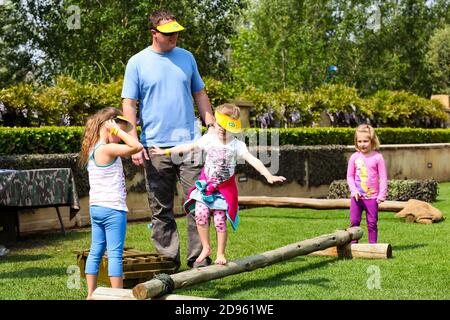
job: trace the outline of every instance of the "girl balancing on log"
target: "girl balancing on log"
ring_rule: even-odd
[[[198,268],[203,261],[211,252],[209,234],[209,219],[212,212],[217,237],[217,254],[215,264],[226,265],[225,250],[227,239],[227,219],[235,231],[239,222],[238,213],[238,191],[234,173],[238,157],[243,158],[271,183],[286,181],[285,177],[272,175],[260,160],[250,154],[245,143],[239,140],[233,135],[241,132],[240,110],[235,104],[224,104],[217,107],[215,111],[216,122],[213,129],[193,143],[180,145],[163,150],[157,147],[152,147],[151,154],[162,155],[170,155],[176,153],[189,152],[198,149],[204,150],[206,154],[205,164],[198,179],[193,187],[189,190],[187,200],[184,204],[185,213],[194,213],[202,246],[202,251],[193,266]]]

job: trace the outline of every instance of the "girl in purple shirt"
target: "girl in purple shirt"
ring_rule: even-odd
[[[351,194],[350,215],[350,221],[351,227],[360,225],[363,210],[366,210],[366,219],[368,230],[368,239],[369,243],[377,243],[378,204],[385,201],[387,193],[387,174],[384,159],[380,153],[376,151],[380,145],[379,140],[373,128],[370,125],[364,124],[357,127],[354,140],[357,151],[350,157],[347,172],[347,180]]]

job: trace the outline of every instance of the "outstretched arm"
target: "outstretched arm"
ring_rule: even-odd
[[[275,182],[283,182],[287,179],[283,176],[276,176],[272,175],[269,171],[260,160],[253,156],[250,152],[246,152],[242,157],[253,167],[262,175],[266,178],[269,183],[271,184]]]
[[[170,148],[164,149],[154,146],[150,149],[151,154],[158,155],[170,155],[174,153],[184,153],[193,151],[197,151],[198,149],[197,145],[195,143],[192,143],[188,144],[183,144]]]

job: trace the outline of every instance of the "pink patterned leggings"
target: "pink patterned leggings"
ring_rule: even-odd
[[[205,205],[197,200],[195,208],[195,215],[196,223],[199,225],[203,225],[208,224],[209,220],[210,209]],[[216,230],[216,232],[226,232],[227,228],[226,223],[226,215],[224,210],[213,210],[214,223]]]

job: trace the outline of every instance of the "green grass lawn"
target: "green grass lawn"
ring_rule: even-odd
[[[444,299],[450,299],[450,224],[448,220],[431,225],[409,224],[398,218],[391,212],[381,212],[379,219],[379,242],[392,244],[394,258],[386,260],[355,259],[347,260],[330,257],[299,257],[267,267],[175,291],[180,294],[235,300],[242,299]],[[58,233],[28,236],[12,247],[9,255],[0,258],[0,299],[84,299],[86,292],[85,278],[81,279],[79,287],[72,289],[76,275],[67,273],[68,268],[76,265],[76,250],[90,248],[90,229],[68,231],[66,238]],[[233,260],[281,247],[291,243],[333,232],[348,227],[348,210],[329,210],[256,208],[240,211],[241,219],[238,232],[230,232],[226,258]],[[155,252],[149,237],[148,222],[128,224],[126,246],[145,251]],[[447,216],[450,212],[450,183],[441,183],[438,200],[433,205],[438,208]],[[185,219],[179,219],[180,238],[186,240]],[[364,235],[361,242],[368,242],[365,221],[362,225]],[[379,286],[374,288],[372,278],[379,273]],[[186,255],[186,241],[182,242],[182,256]],[[183,264],[182,270],[188,268]]]

